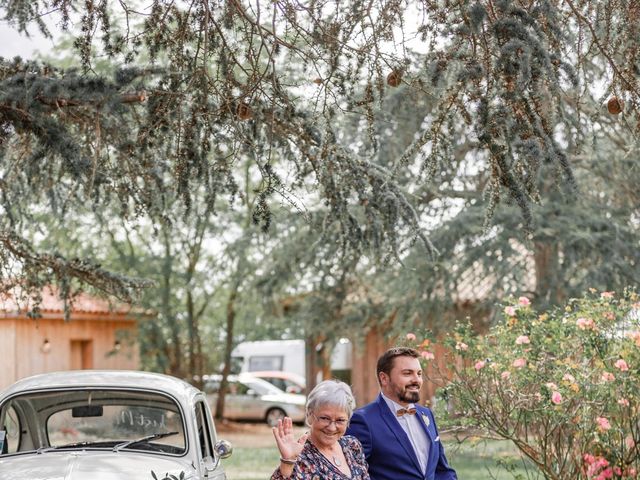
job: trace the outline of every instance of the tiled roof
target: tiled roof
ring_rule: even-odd
[[[125,314],[132,311],[131,305],[120,303],[113,303],[108,300],[92,296],[83,292],[75,296],[71,301],[71,309],[73,313],[110,314]],[[20,293],[8,292],[0,292],[0,313],[13,313],[26,312],[30,310],[34,304],[33,300],[29,298],[20,298]],[[64,303],[59,297],[56,289],[50,288],[45,288],[42,293],[42,300],[40,304],[40,311],[43,313],[64,313]]]

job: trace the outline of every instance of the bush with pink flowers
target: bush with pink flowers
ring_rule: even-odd
[[[454,376],[443,392],[453,406],[458,424],[474,427],[493,437],[508,439],[525,455],[544,478],[560,480],[640,479],[640,297],[632,290],[618,294],[594,291],[582,298],[569,301],[565,307],[547,312],[536,312],[528,298],[512,299],[503,309],[503,320],[483,335],[475,335],[470,325],[460,326],[447,340],[452,355],[447,364]]]

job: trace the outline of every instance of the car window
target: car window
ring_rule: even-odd
[[[276,370],[282,370],[283,362],[284,357],[280,355],[276,355],[270,356],[264,355],[266,356],[251,356],[249,359],[249,371]]]
[[[17,447],[17,451],[51,447],[60,448],[73,448],[73,445],[82,443],[84,448],[111,448],[125,442],[131,442],[154,435],[158,438],[132,443],[124,448],[162,452],[172,454],[183,454],[186,448],[183,418],[178,404],[170,397],[155,392],[97,389],[93,390],[68,390],[28,393],[13,397],[6,406],[8,413],[14,408],[30,418],[30,428],[38,428],[38,432],[32,431],[26,432],[31,440],[23,446]]]
[[[195,406],[195,415],[198,432],[199,445],[201,458],[212,457],[213,455],[213,445],[212,440],[210,437],[210,430],[209,423],[210,419],[208,418],[207,411],[203,402],[199,401]]]
[[[19,418],[14,408],[10,406],[4,410],[2,416],[2,431],[4,431],[4,440],[1,452],[3,454],[10,453],[14,453],[19,450],[20,430],[21,430]]]
[[[263,378],[270,383],[276,387],[283,391],[286,391],[287,385],[286,381],[284,379],[271,377],[261,377]]]
[[[239,382],[230,382],[229,385],[229,392],[233,394],[241,395],[245,395],[251,387],[243,383]]]
[[[264,395],[271,394],[271,395],[278,394],[282,394],[282,391],[268,382],[264,381],[252,380],[248,380],[244,382],[245,388],[252,389],[256,393],[260,395]]]
[[[286,392],[291,393],[296,393],[300,394],[303,393],[303,389],[301,386],[294,382],[290,380],[284,380],[284,386],[283,390]]]

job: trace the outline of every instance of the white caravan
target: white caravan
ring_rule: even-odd
[[[240,372],[265,371],[281,371],[290,372],[305,376],[305,340],[267,340],[263,341],[242,342],[232,352],[233,361]],[[346,339],[341,339],[334,348],[331,357],[331,371],[345,371],[351,369],[351,343]]]

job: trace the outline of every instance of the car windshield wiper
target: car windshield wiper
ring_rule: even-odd
[[[36,451],[37,454],[45,453],[46,452],[61,449],[82,447],[90,445],[96,445],[104,442],[86,441],[82,442],[78,442],[67,444],[54,446],[42,447],[38,448]]]
[[[168,432],[161,432],[153,434],[143,437],[139,439],[123,442],[118,444],[113,447],[113,451],[117,452],[122,449],[126,448],[134,444],[146,442],[156,439],[163,438],[169,436],[178,434],[180,432],[174,431]]]

